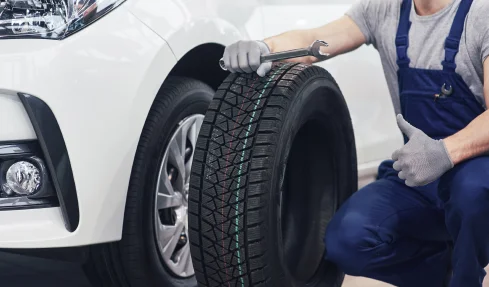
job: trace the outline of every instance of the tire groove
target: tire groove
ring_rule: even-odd
[[[236,130],[236,126],[239,121],[239,117],[241,114],[245,101],[251,90],[252,90],[256,80],[256,78],[248,90],[247,94],[244,96],[236,118],[236,121],[234,121],[231,138],[234,138],[234,135]],[[232,142],[231,140],[230,144],[226,158],[226,169],[224,175],[227,176],[227,173],[229,161],[229,157],[230,151],[232,148]],[[226,258],[224,254],[224,226],[222,222],[222,247],[223,251],[224,261],[226,261]],[[225,184],[226,179],[225,177],[223,188],[223,193],[222,204],[221,209],[223,209],[224,203],[224,191],[226,183]],[[230,282],[228,280],[228,286],[230,286]],[[244,284],[242,281],[242,286],[244,286]],[[241,274],[241,269],[240,271],[240,276]],[[239,253],[239,249],[238,248],[238,253]],[[224,263],[225,265],[226,267],[226,263]],[[226,270],[226,274],[227,276],[227,272]],[[238,264],[240,264],[239,261]],[[231,183],[232,185],[232,180]]]
[[[199,218],[202,213],[202,204],[203,202],[202,197],[202,193],[199,192],[199,197],[198,212]],[[204,250],[201,248],[199,248],[201,254],[202,262],[202,264],[201,264],[204,275],[206,274],[206,265],[204,264]],[[203,236],[202,232],[200,232],[201,228],[201,224],[199,220],[199,233],[198,231],[199,236],[199,240],[200,246],[203,246]],[[200,185],[203,186],[204,176],[200,174]],[[204,153],[202,163],[205,163],[207,160],[207,153]],[[206,282],[206,286],[210,286],[209,283],[207,276],[203,276]],[[219,108],[220,108],[222,103],[219,103]],[[212,122],[215,123],[215,120]],[[204,169],[204,168],[205,167],[201,168]],[[204,170],[201,171],[204,172]]]
[[[248,231],[249,228],[247,224],[248,204],[249,195],[246,191],[245,196],[244,211],[243,211],[245,219],[244,218],[245,225],[244,230],[245,246],[249,246]],[[280,82],[280,81],[284,74],[278,77],[275,81],[273,85],[270,89],[266,97],[267,99],[264,103],[262,111],[264,111],[268,101],[268,98],[275,88]],[[252,272],[248,270],[250,270],[250,260],[247,260],[248,281],[253,285],[254,283],[252,277]],[[287,64],[277,69],[279,70],[284,69],[284,71],[288,71],[296,65],[292,64]],[[258,123],[254,134],[258,135],[259,128],[261,123]],[[249,156],[251,164],[253,158],[253,151],[251,151]],[[248,248],[245,248],[246,257],[249,258],[249,252]],[[254,136],[252,146],[255,146],[256,142],[256,138]],[[250,181],[247,182],[247,188],[249,188]],[[249,167],[251,167],[250,163]],[[266,88],[263,89],[266,90]]]

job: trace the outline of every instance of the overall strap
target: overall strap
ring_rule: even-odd
[[[409,67],[410,60],[407,53],[409,45],[409,31],[411,26],[410,17],[411,10],[412,4],[412,0],[403,0],[401,5],[400,16],[399,22],[398,29],[395,41],[397,53],[397,63],[400,68],[405,68]]]
[[[445,58],[442,62],[443,68],[446,71],[455,71],[456,67],[455,58],[459,51],[460,43],[464,27],[466,17],[471,7],[473,0],[462,0],[459,7],[455,17],[448,37],[445,42]]]

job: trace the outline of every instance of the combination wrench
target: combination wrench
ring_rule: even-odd
[[[315,40],[309,47],[305,48],[273,53],[267,55],[261,56],[261,63],[271,62],[307,56],[313,56],[320,60],[325,60],[330,57],[330,53],[324,53],[321,51],[321,47],[328,47],[329,45],[325,41]],[[224,70],[226,70],[225,63],[222,57],[219,62],[220,67]]]

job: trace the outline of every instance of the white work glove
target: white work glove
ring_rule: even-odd
[[[251,73],[256,71],[259,76],[263,77],[271,70],[272,64],[271,62],[261,63],[261,56],[270,54],[270,50],[267,44],[262,41],[239,41],[227,47],[226,47],[223,58],[226,69],[232,73]]]
[[[453,167],[454,165],[449,155],[443,140],[435,140],[429,137],[422,131],[414,127],[405,120],[402,115],[397,115],[397,121],[398,125],[401,130],[410,140],[400,149],[393,153],[392,158],[395,161],[393,167],[395,170],[400,171],[398,175],[400,179],[405,180],[406,185],[412,187],[426,185],[436,180]]]

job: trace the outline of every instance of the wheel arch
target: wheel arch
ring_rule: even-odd
[[[179,76],[192,78],[203,82],[207,84],[215,90],[219,86],[229,73],[221,69],[218,63],[219,60],[222,56],[225,48],[224,45],[213,43],[205,43],[195,47],[189,51],[181,58],[170,72],[169,76]]]
[[[215,90],[230,73],[222,70],[218,64],[224,52],[226,46],[243,39],[249,39],[250,35],[245,31],[236,26],[232,23],[223,19],[217,19],[202,18],[200,19],[194,19],[187,25],[183,25],[173,32],[166,35],[165,39],[171,48],[174,54],[177,59],[177,63],[170,73],[170,76],[183,76],[193,78],[205,82]]]

